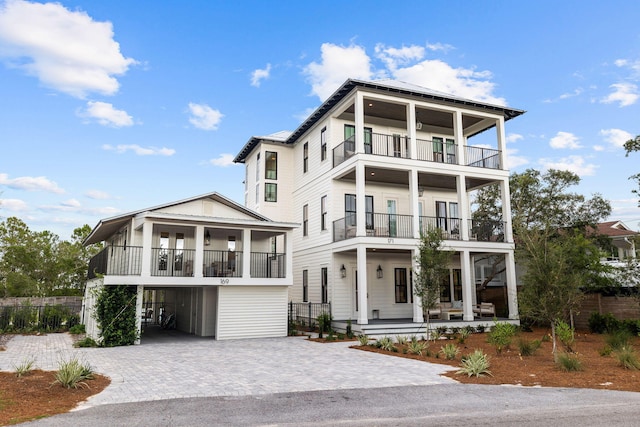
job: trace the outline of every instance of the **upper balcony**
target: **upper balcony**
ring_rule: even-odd
[[[411,156],[410,143],[410,138],[406,136],[372,133],[365,136],[364,153],[379,156],[409,159],[415,158],[417,160],[424,161],[493,169],[502,169],[500,160],[501,154],[500,150],[475,146],[464,146],[465,159],[460,160],[457,155],[457,144],[437,139],[433,140],[416,139],[416,156]],[[333,149],[333,166],[336,167],[356,154],[355,136],[352,136]]]

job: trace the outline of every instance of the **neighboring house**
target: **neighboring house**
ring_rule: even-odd
[[[123,285],[137,286],[137,311],[140,315],[138,325],[141,331],[142,322],[158,322],[160,314],[175,316],[177,329],[192,334],[219,339],[286,336],[288,288],[293,283],[292,266],[292,232],[296,225],[289,223],[275,222],[228,199],[215,192],[105,219],[99,222],[85,241],[85,245],[104,242],[105,248],[90,261],[85,298],[84,322],[89,336],[98,338],[99,328],[94,317],[95,290],[104,286]]]
[[[372,332],[375,324],[404,324],[414,329],[421,327],[425,314],[420,301],[413,296],[412,283],[421,232],[429,227],[441,228],[445,246],[456,252],[441,297],[441,302],[455,302],[464,321],[473,323],[476,301],[474,258],[493,254],[504,257],[506,292],[504,297],[509,319],[518,320],[513,239],[510,214],[505,122],[522,114],[521,110],[464,99],[397,81],[362,81],[349,79],[294,131],[250,138],[233,161],[246,164],[245,205],[273,219],[303,224],[293,232],[293,263],[294,285],[289,291],[290,300],[297,302],[330,302],[335,327],[343,326],[351,318],[355,331]],[[472,195],[475,190],[491,184],[500,185],[504,223],[472,221]]]
[[[617,264],[623,263],[627,260],[632,259],[636,259],[636,248],[635,241],[640,235],[640,233],[633,231],[621,221],[610,221],[597,224],[596,230],[597,234],[609,237],[611,245],[608,249],[607,257],[602,262]]]

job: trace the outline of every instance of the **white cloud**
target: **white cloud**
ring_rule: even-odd
[[[375,45],[376,56],[384,62],[389,70],[395,70],[400,65],[405,65],[410,63],[413,61],[421,60],[425,54],[425,47],[414,45],[406,47],[404,46],[400,48],[388,47],[382,44]]]
[[[613,63],[617,66],[623,68],[628,68],[635,72],[640,73],[640,60],[639,60],[618,59]]]
[[[509,133],[511,134],[506,135],[506,142],[509,143],[513,143],[523,139],[524,138],[521,134],[513,133]]]
[[[77,208],[81,206],[81,203],[76,199],[69,199],[69,200],[61,202],[61,205],[64,206],[71,208]]]
[[[270,76],[271,65],[272,64],[268,63],[265,69],[257,69],[252,72],[251,81],[251,85],[256,87],[260,87],[262,80],[268,79]]]
[[[128,151],[132,151],[136,154],[141,156],[154,155],[167,156],[171,156],[175,154],[176,150],[164,147],[160,148],[151,146],[149,147],[142,147],[136,144],[128,145],[120,145],[114,146],[106,144],[101,147],[105,150],[110,151],[114,151],[119,154],[125,153]]]
[[[593,147],[594,151],[601,152],[601,151],[605,151],[605,147],[600,145],[594,145]]]
[[[561,94],[558,98],[554,99],[547,99],[542,102],[548,103],[551,103],[570,98],[579,96],[580,95],[584,92],[584,88],[577,88],[572,92],[568,92]]]
[[[427,49],[431,50],[432,51],[442,51],[446,53],[450,50],[455,49],[455,47],[451,45],[447,44],[439,43],[427,43],[426,45]]]
[[[124,57],[120,51],[120,45],[115,41],[111,22],[95,22],[87,13],[80,11],[71,11],[58,3],[35,3],[19,0],[10,0],[0,6],[0,56],[6,59],[9,66],[23,70],[27,73],[36,77],[45,86],[81,98],[91,91],[106,95],[115,94],[119,88],[119,82],[114,76],[123,75],[131,65],[137,63],[134,59]]]
[[[347,47],[340,46],[329,43],[324,43],[321,47],[321,56],[322,58],[320,63],[312,62],[304,68],[304,73],[308,76],[308,80],[312,87],[312,94],[317,95],[322,102],[331,95],[347,78],[370,80],[372,75],[370,59],[363,47],[355,45],[351,45]]]
[[[224,116],[219,110],[215,110],[205,104],[189,103],[189,110],[192,116],[189,118],[189,122],[197,128],[204,130],[217,130],[221,120]]]
[[[629,106],[635,104],[640,97],[638,93],[638,88],[634,83],[619,83],[610,85],[610,88],[614,91],[606,97],[601,100],[601,102],[606,104],[611,103],[618,102],[620,107],[624,107]]]
[[[12,212],[20,212],[27,211],[28,207],[27,203],[22,200],[18,199],[0,199],[0,211],[5,210]]]
[[[222,153],[218,158],[216,158],[209,160],[210,165],[225,167],[236,165],[232,162],[235,157],[234,155],[226,153]]]
[[[293,117],[299,121],[300,122],[302,122],[308,118],[317,108],[318,107],[310,107],[308,108],[307,108],[301,112],[293,115]]]
[[[611,128],[613,129],[602,129],[599,133],[607,143],[616,148],[622,148],[625,142],[631,139],[633,139],[633,135],[623,130],[619,129]]]
[[[582,156],[577,156],[569,156],[555,161],[553,160],[544,158],[539,160],[544,169],[549,170],[547,169],[567,170],[575,173],[580,176],[591,176],[595,175],[596,165],[592,164],[587,164],[585,160]]]
[[[87,109],[78,113],[82,117],[87,117],[97,119],[98,123],[105,126],[120,127],[131,126],[134,124],[131,116],[125,112],[127,111],[115,109],[112,104],[98,101],[89,101],[87,104]]]
[[[109,194],[103,191],[93,189],[88,191],[85,194],[85,196],[91,199],[102,200],[110,199],[111,197]]]
[[[507,149],[507,169],[512,170],[521,166],[525,165],[529,163],[529,161],[526,157],[518,155],[518,149]]]
[[[0,174],[0,184],[8,187],[14,189],[30,191],[45,191],[59,194],[64,193],[64,190],[59,187],[56,183],[43,176],[37,177],[31,177],[27,176],[10,179],[8,174]]]
[[[562,149],[566,148],[571,149],[575,149],[582,148],[579,142],[579,138],[573,134],[568,132],[559,131],[556,136],[552,137],[549,143],[550,147],[556,149]]]

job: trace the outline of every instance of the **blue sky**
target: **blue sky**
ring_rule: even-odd
[[[0,217],[17,216],[35,230],[50,230],[67,240],[76,227],[118,214],[216,190],[243,204],[244,167],[230,161],[251,136],[293,129],[348,77],[363,79],[394,78],[451,94],[526,110],[526,114],[507,123],[510,170],[555,168],[572,170],[581,176],[580,194],[601,193],[615,207],[611,219],[621,219],[638,231],[640,212],[629,176],[640,172],[640,152],[625,158],[622,143],[640,132],[640,2],[624,1],[424,1],[336,1],[314,2],[288,1],[64,1],[53,3],[0,0]]]

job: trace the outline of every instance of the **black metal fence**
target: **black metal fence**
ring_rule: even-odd
[[[6,333],[11,332],[21,333],[28,332],[61,332],[66,331],[73,326],[80,323],[80,314],[82,309],[82,305],[48,305],[42,306],[21,305],[17,306],[0,306],[0,332]]]
[[[298,303],[290,302],[289,305],[288,316],[290,328],[294,327],[299,330],[303,329],[312,330],[317,326],[317,318],[324,312],[331,314],[331,303],[316,303],[306,302]]]

